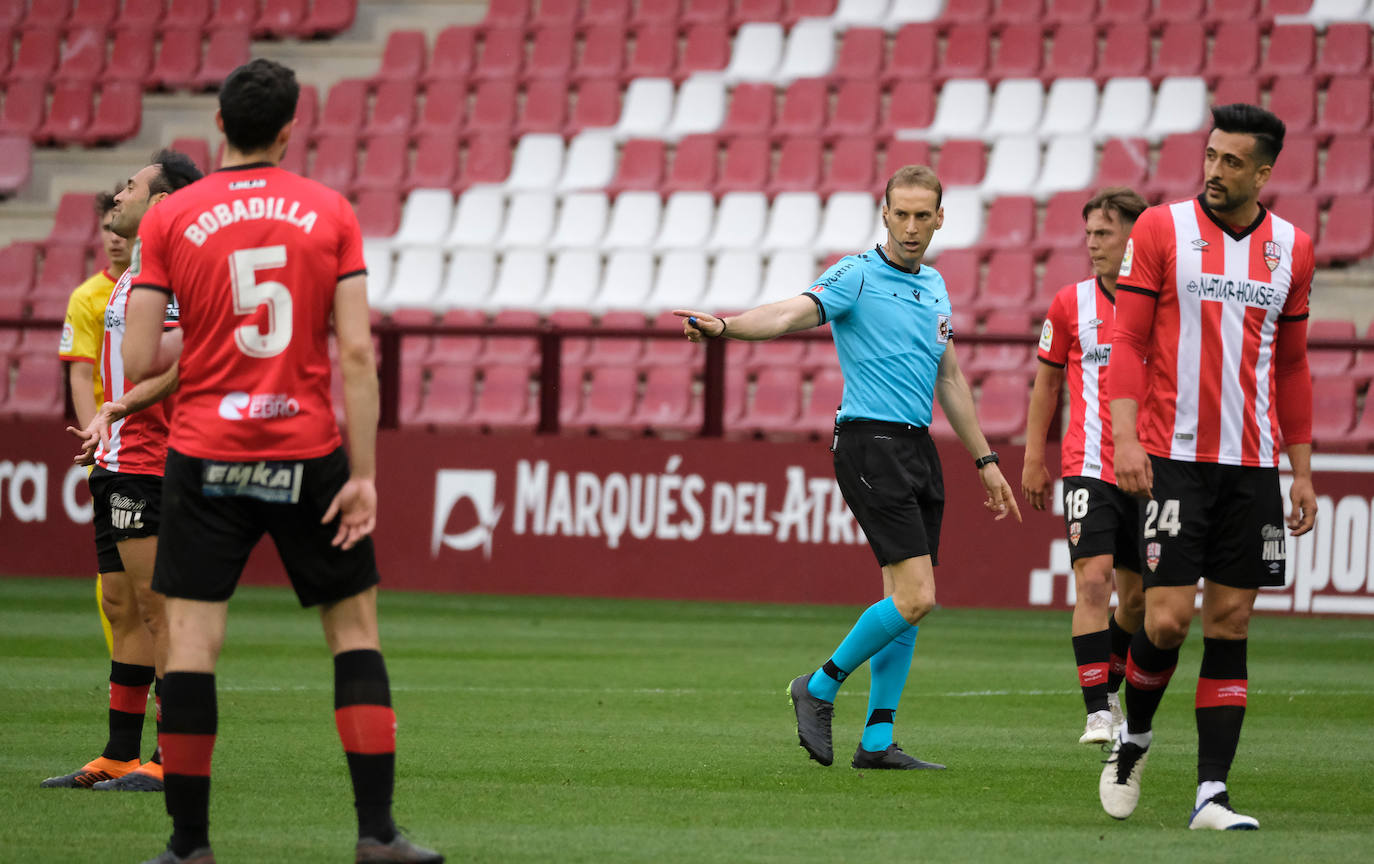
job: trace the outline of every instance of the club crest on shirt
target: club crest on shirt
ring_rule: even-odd
[[[947,343],[952,333],[952,329],[949,315],[945,314],[938,314],[938,321],[937,342],[942,345]]]
[[[1069,524],[1068,533],[1068,537],[1071,543],[1076,547],[1081,537],[1082,527],[1080,521],[1075,521]]]
[[[1162,547],[1160,543],[1155,541],[1146,544],[1146,562],[1151,572],[1155,572],[1160,561]]]
[[[1281,260],[1281,247],[1276,241],[1266,241],[1263,250],[1263,259],[1266,266],[1270,272],[1274,272]]]

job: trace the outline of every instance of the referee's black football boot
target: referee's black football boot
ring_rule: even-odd
[[[209,846],[194,849],[186,856],[177,856],[170,847],[164,849],[162,853],[155,858],[147,860],[142,864],[215,864],[214,854]]]
[[[857,748],[851,764],[853,768],[864,770],[870,769],[883,770],[946,770],[946,765],[916,759],[900,749],[895,742],[882,751],[867,751],[861,745]]]
[[[833,764],[833,752],[831,728],[834,707],[832,702],[819,699],[810,694],[807,686],[813,672],[793,680],[789,687],[789,697],[795,712],[800,746],[804,748],[812,759],[825,766]]]

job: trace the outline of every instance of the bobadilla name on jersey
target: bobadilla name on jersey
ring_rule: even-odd
[[[301,202],[279,197],[250,197],[216,204],[209,209],[201,212],[194,222],[186,227],[182,236],[198,247],[202,246],[211,235],[222,229],[242,221],[257,220],[268,220],[286,222],[309,234],[319,219],[314,209],[301,214]]]

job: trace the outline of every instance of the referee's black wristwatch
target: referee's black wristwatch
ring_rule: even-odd
[[[979,470],[989,464],[998,464],[1000,461],[997,451],[990,451],[988,454],[975,460],[975,468]]]

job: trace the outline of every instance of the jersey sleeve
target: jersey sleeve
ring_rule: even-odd
[[[103,337],[103,307],[96,308],[97,295],[83,289],[84,285],[71,294],[66,312],[59,350],[59,358],[69,361],[98,362]]]
[[[1063,291],[1057,293],[1051,304],[1043,325],[1038,350],[1038,358],[1043,362],[1062,369],[1067,365],[1070,336],[1070,326],[1064,301]]]
[[[152,208],[144,215],[132,253],[130,267],[130,288],[153,288],[171,296],[169,272],[169,263],[166,259],[169,250],[165,238],[165,225],[158,208]]]
[[[862,259],[856,256],[846,256],[833,265],[814,281],[806,293],[817,305],[821,312],[822,324],[845,317],[853,307],[863,289],[864,281]]]
[[[1117,284],[1120,289],[1158,296],[1165,286],[1166,276],[1170,271],[1169,252],[1172,230],[1167,238],[1161,234],[1162,219],[1168,219],[1168,209],[1163,207],[1150,207],[1136,221],[1127,243],[1119,270]]]
[[[339,220],[338,279],[341,280],[352,276],[365,274],[367,269],[362,250],[363,245],[360,227],[355,212],[346,199],[339,195]]]
[[[1280,321],[1300,321],[1308,318],[1311,285],[1315,270],[1315,258],[1311,237],[1300,230],[1295,239],[1293,257],[1293,269],[1289,292],[1284,306],[1280,314]]]

